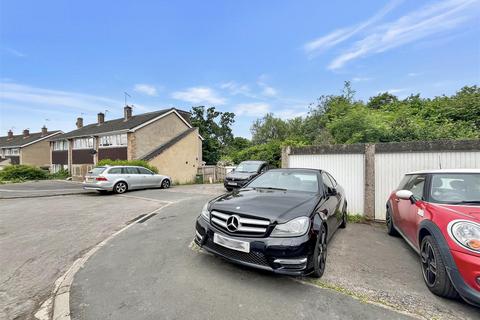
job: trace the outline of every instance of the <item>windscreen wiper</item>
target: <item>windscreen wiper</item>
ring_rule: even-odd
[[[260,189],[273,190],[286,191],[288,190],[283,188],[267,187],[253,187],[253,189]]]
[[[472,203],[475,204],[480,204],[480,200],[464,200],[457,203],[464,204]]]

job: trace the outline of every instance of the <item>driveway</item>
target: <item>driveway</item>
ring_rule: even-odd
[[[330,243],[327,269],[322,280],[302,279],[279,276],[235,265],[206,253],[191,244],[194,232],[194,221],[205,201],[211,197],[195,192],[189,195],[190,188],[168,190],[184,200],[159,210],[157,215],[142,223],[138,223],[113,239],[97,252],[76,275],[71,288],[70,305],[71,317],[76,320],[99,319],[254,319],[290,319],[294,318],[315,319],[320,317],[346,319],[400,319],[413,317],[427,319],[476,319],[479,310],[460,301],[453,301],[440,298],[430,293],[423,283],[416,254],[400,239],[387,236],[382,225],[350,224],[346,230],[340,230]],[[149,190],[134,195],[150,198]],[[198,186],[191,186],[191,191],[197,191]]]
[[[41,180],[39,181],[33,181],[21,183],[9,184],[0,184],[0,199],[22,198],[55,196],[73,194],[88,193],[82,189],[81,183],[71,181],[53,180]]]

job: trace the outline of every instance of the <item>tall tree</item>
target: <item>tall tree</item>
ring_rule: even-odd
[[[214,107],[197,106],[192,108],[191,112],[192,114],[191,119],[192,125],[199,128],[200,134],[204,137],[203,146],[203,160],[208,164],[216,164],[234,137],[230,126],[235,122],[235,117],[234,113],[228,112],[222,112],[216,111]]]

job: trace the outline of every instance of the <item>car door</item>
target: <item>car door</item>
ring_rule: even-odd
[[[326,173],[322,172],[321,176],[324,189],[325,197],[325,208],[327,217],[327,221],[328,229],[332,231],[337,229],[339,223],[336,216],[336,211],[337,213],[339,203],[337,195],[335,191],[335,187],[333,183]],[[333,234],[333,232],[329,232],[329,239]]]
[[[142,187],[150,187],[159,186],[160,184],[157,177],[153,174],[153,172],[147,169],[142,167],[138,167],[137,169],[139,170],[141,179],[141,183]]]
[[[328,173],[326,173],[329,178],[331,181],[336,191],[335,197],[337,198],[337,205],[335,213],[337,220],[339,226],[342,223],[343,219],[343,212],[342,212],[344,204],[344,197],[343,190],[338,184],[336,180]]]
[[[400,224],[398,226],[406,238],[413,244],[417,244],[417,222],[419,218],[423,217],[423,206],[424,192],[426,185],[426,175],[414,175],[403,189],[411,191],[415,200],[413,204],[411,200],[406,200],[395,197],[395,201],[397,202],[397,209],[400,220]]]
[[[142,184],[140,172],[139,172],[138,168],[134,167],[125,167],[126,174],[125,178],[129,186],[129,189],[136,189],[141,188]]]

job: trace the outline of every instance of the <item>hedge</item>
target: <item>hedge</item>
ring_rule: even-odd
[[[121,165],[130,166],[137,166],[144,167],[156,173],[158,173],[158,169],[155,167],[149,164],[147,161],[143,160],[119,160],[103,159],[98,162],[97,166],[104,166],[108,165],[113,166],[123,166]]]
[[[0,171],[0,180],[7,181],[11,181],[16,182],[14,181],[37,180],[43,180],[49,178],[49,173],[46,171],[34,166],[24,165],[7,165],[4,169]]]

